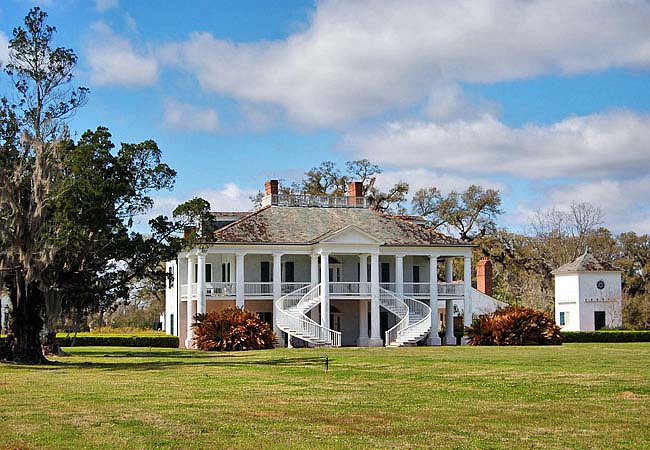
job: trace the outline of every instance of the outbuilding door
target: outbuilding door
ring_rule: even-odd
[[[595,330],[599,330],[605,327],[606,323],[606,315],[605,311],[595,311],[594,314],[594,324]]]

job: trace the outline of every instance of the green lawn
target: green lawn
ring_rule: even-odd
[[[89,347],[68,350],[71,356],[59,358],[53,366],[28,367],[0,364],[0,448],[210,448],[331,447],[352,448],[369,447],[612,448],[650,448],[650,343],[624,344],[566,344],[560,347],[481,348],[457,347],[383,349],[290,349],[224,354],[164,349]],[[324,370],[324,355],[330,355],[330,372]]]

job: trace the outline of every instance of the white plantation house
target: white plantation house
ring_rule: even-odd
[[[492,311],[499,303],[488,295],[491,284],[489,262],[481,261],[478,284],[486,294],[471,287],[472,246],[433,230],[421,218],[410,216],[393,216],[370,209],[359,182],[351,183],[346,197],[328,197],[279,194],[277,180],[268,181],[262,209],[248,213],[213,213],[220,223],[212,241],[178,254],[177,259],[167,263],[167,270],[174,275],[166,290],[165,331],[180,337],[181,346],[192,347],[191,318],[197,313],[238,306],[255,312],[272,325],[280,345],[353,346],[412,345],[422,341],[430,345],[440,345],[439,331],[443,325],[453,323],[453,318],[464,313],[464,325],[470,325],[473,313]],[[447,326],[443,343],[456,344],[452,326]],[[457,269],[462,264],[462,279],[456,279]]]
[[[555,321],[565,331],[592,331],[604,328],[616,328],[622,326],[622,299],[621,272],[613,267],[607,262],[599,260],[587,251],[575,260],[560,267],[553,272],[555,279]]]

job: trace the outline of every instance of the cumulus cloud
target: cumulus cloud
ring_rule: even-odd
[[[95,23],[92,28],[94,35],[85,49],[86,56],[91,68],[91,81],[98,85],[117,85],[135,87],[150,85],[156,82],[158,77],[158,62],[151,52],[136,50],[128,40],[113,33],[110,27],[103,23]]]
[[[0,64],[4,65],[8,62],[9,52],[9,47],[8,49],[9,43],[7,36],[1,32],[0,33]]]
[[[202,108],[186,103],[181,102],[171,99],[165,100],[165,107],[163,121],[168,128],[179,131],[215,132],[219,129],[220,122],[217,112],[209,108]]]
[[[96,9],[100,12],[104,12],[110,9],[117,7],[119,3],[119,0],[95,0],[95,5]]]
[[[458,120],[444,123],[427,121],[395,121],[369,132],[346,135],[345,142],[347,146],[356,149],[360,155],[381,163],[404,168],[428,167],[477,174],[507,174],[520,178],[588,178],[645,173],[650,165],[650,116],[627,111],[613,111],[608,113],[571,117],[550,125],[527,124],[519,128],[509,127],[488,113],[472,120]]]
[[[168,44],[160,53],[165,62],[190,71],[205,89],[249,102],[266,103],[281,106],[293,121],[321,126],[335,125],[411,106],[429,93],[431,87],[442,80],[488,83],[554,73],[578,73],[614,67],[649,67],[650,60],[650,4],[643,2],[572,0],[540,0],[524,2],[517,0],[466,2],[432,2],[428,0],[401,2],[363,0],[358,2],[320,1],[308,27],[281,40],[243,43],[234,43],[203,32],[193,33],[186,42]]]
[[[508,191],[508,187],[501,182],[481,177],[471,177],[454,174],[443,171],[433,170],[422,168],[415,169],[393,170],[386,171],[378,175],[376,185],[383,190],[387,190],[395,184],[401,181],[407,181],[410,187],[409,198],[418,190],[422,188],[436,187],[445,194],[453,190],[458,191],[462,191],[472,184],[477,184],[487,188],[499,189],[503,193]]]

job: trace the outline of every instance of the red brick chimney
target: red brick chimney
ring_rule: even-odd
[[[348,190],[347,194],[348,200],[348,205],[354,207],[359,205],[361,201],[357,198],[364,196],[363,191],[363,183],[359,181],[355,181],[348,183]]]
[[[185,229],[184,230],[183,236],[186,240],[191,234],[196,232],[197,228],[196,226],[187,226],[183,228]]]
[[[279,192],[279,184],[278,180],[267,180],[265,184],[265,191],[266,195],[277,195]]]
[[[477,280],[477,290],[487,295],[492,295],[492,290],[493,286],[492,281],[492,266],[491,262],[488,257],[484,257],[480,259],[477,265],[477,272],[476,276]]]

